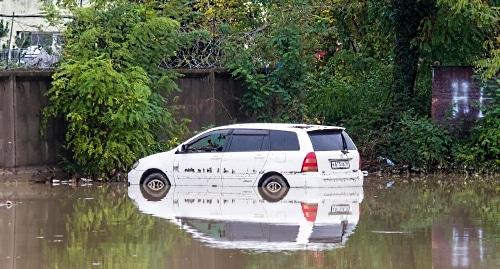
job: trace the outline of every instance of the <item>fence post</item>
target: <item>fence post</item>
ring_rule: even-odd
[[[14,115],[14,90],[13,73],[8,73],[0,77],[0,144],[0,168],[13,168],[16,166],[15,157],[15,132],[13,126],[15,118]]]
[[[215,82],[216,84],[215,77],[215,70],[216,69],[213,68],[209,69],[209,87],[211,94],[210,103],[210,107],[213,118],[213,122],[215,125],[216,120],[216,116],[215,99],[216,95],[215,94],[216,87]]]

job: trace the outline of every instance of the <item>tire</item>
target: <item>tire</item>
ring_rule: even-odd
[[[284,177],[278,174],[271,174],[262,180],[259,188],[259,192],[263,199],[269,202],[277,202],[283,199],[289,191],[289,187],[288,183]]]
[[[144,197],[149,201],[159,201],[163,199],[167,194],[171,186],[171,185],[167,177],[162,173],[152,173],[146,177],[140,187],[141,191]]]

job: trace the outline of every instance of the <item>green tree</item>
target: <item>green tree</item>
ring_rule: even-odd
[[[65,33],[65,45],[62,63],[54,75],[52,88],[47,93],[50,103],[44,112],[46,118],[62,116],[66,121],[67,125],[65,148],[70,152],[69,163],[74,163],[73,170],[97,177],[107,177],[127,170],[132,163],[139,158],[150,153],[158,144],[160,138],[173,138],[179,130],[171,108],[167,108],[165,99],[160,93],[167,95],[177,88],[173,80],[177,75],[173,72],[159,68],[161,61],[174,55],[179,45],[178,29],[180,24],[172,19],[159,16],[156,10],[147,5],[120,1],[103,2],[98,1],[86,8],[72,7],[73,20],[68,23]]]
[[[393,0],[392,4],[394,21],[393,23],[395,39],[394,50],[394,73],[393,77],[394,81],[393,87],[395,102],[403,107],[407,106],[415,95],[414,90],[414,86],[417,76],[420,53],[419,48],[412,44],[412,43],[418,35],[421,22],[424,18],[432,15],[436,10],[436,0],[425,0],[421,1],[415,0]]]
[[[261,14],[261,19],[250,30],[246,28],[243,32],[238,29],[231,31],[225,47],[226,59],[225,65],[235,77],[245,81],[248,89],[241,101],[245,111],[253,118],[266,121],[302,121],[305,94],[304,90],[306,77],[313,55],[308,53],[311,40],[306,39],[307,34],[311,27],[311,18],[303,14],[311,14],[311,6],[303,1],[292,0],[279,2],[281,4],[271,3],[265,6],[266,13]]]
[[[0,39],[1,39],[6,36],[9,32],[9,22],[4,22],[3,18],[1,21],[0,19]],[[3,45],[0,48],[4,48],[5,44],[0,44],[1,45]]]

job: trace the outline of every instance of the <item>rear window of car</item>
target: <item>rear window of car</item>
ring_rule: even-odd
[[[297,135],[295,132],[286,131],[272,130],[270,131],[269,142],[270,143],[269,147],[271,151],[296,151],[300,150],[300,147]]]
[[[339,151],[344,149],[344,143],[347,150],[357,150],[351,138],[347,134],[347,133],[341,130],[320,130],[318,131],[314,131],[308,132],[308,134],[312,143],[314,151]]]
[[[260,151],[261,151],[262,146],[266,135],[260,134],[233,134],[232,136],[231,143],[227,151],[234,152]]]

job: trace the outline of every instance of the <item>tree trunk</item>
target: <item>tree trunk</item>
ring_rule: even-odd
[[[411,44],[414,39],[419,35],[419,26],[424,18],[433,14],[436,8],[436,0],[392,0],[393,14],[393,21],[395,36],[395,45],[394,49],[395,54],[393,75],[394,79],[393,84],[393,95],[396,105],[408,107],[411,103],[415,95],[414,86],[417,75],[418,65],[420,54],[419,48]]]

